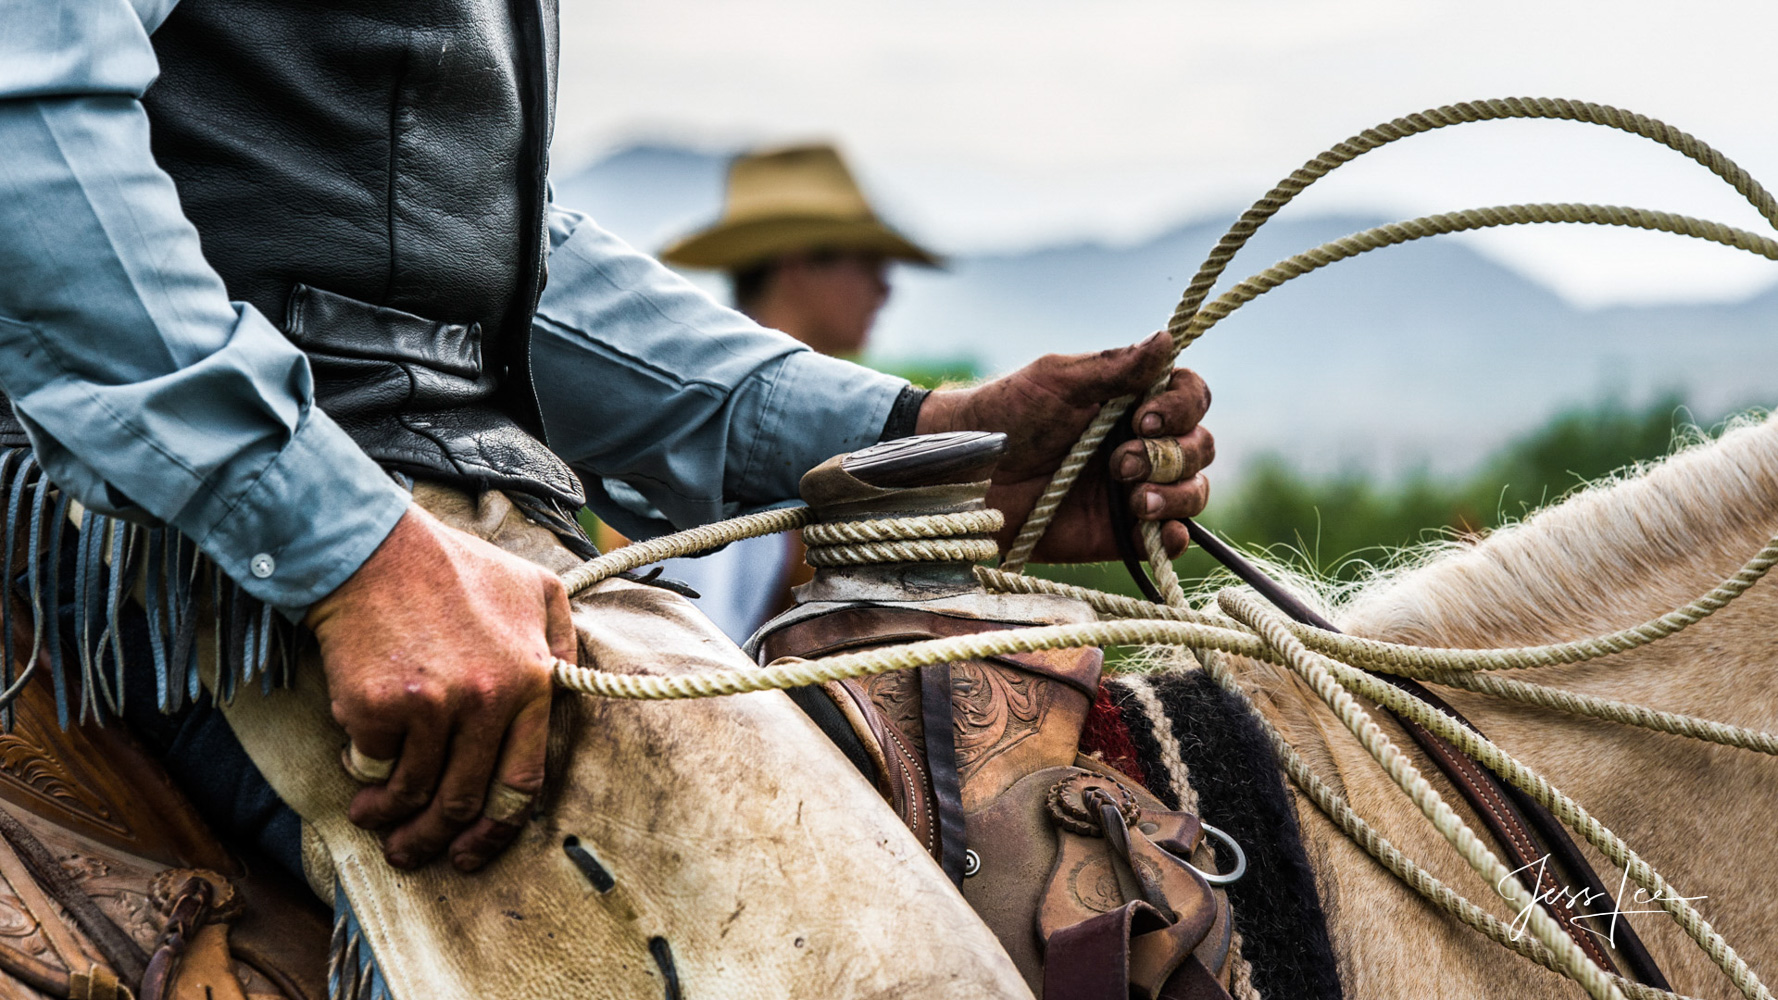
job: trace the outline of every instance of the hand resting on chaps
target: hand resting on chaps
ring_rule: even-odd
[[[777,692],[675,702],[620,701],[557,691],[552,712],[550,777],[531,817],[509,848],[473,875],[439,863],[407,872],[386,865],[377,835],[352,824],[347,810],[358,786],[339,765],[345,735],[331,717],[319,662],[309,657],[287,690],[243,689],[226,711],[229,723],[275,790],[305,821],[305,866],[313,889],[352,912],[359,950],[398,1000],[545,996],[656,999],[662,996],[1021,997],[1030,994],[1001,947],[874,790],[787,697]],[[682,597],[663,589],[613,578],[573,602],[581,661],[607,671],[665,673],[747,667],[747,658]],[[496,491],[477,496],[420,482],[414,499],[440,520],[559,573],[581,561]]]

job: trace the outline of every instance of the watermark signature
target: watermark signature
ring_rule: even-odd
[[[1539,903],[1547,902],[1567,908],[1574,913],[1573,922],[1591,933],[1605,938],[1612,946],[1616,946],[1615,932],[1621,918],[1628,915],[1666,912],[1659,903],[1677,901],[1696,902],[1710,897],[1665,896],[1659,892],[1650,895],[1647,889],[1638,887],[1628,900],[1624,895],[1629,880],[1627,871],[1622,876],[1616,897],[1609,893],[1563,886],[1546,876],[1549,857],[1545,855],[1533,862],[1511,872],[1495,886],[1504,898],[1510,898],[1504,890],[1505,881],[1525,873],[1532,888],[1533,899],[1519,911],[1511,925],[1513,939],[1518,940],[1528,928],[1530,913]],[[1600,902],[1610,903],[1610,911],[1587,913],[1582,908],[1590,909]],[[1655,906],[1649,909],[1624,909],[1625,904],[1632,906]],[[1606,921],[1604,926],[1586,926],[1588,921]]]

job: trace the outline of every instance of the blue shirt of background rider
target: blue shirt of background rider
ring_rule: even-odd
[[[249,592],[294,618],[350,576],[401,517],[409,498],[316,406],[306,358],[251,305],[231,301],[180,207],[173,182],[153,161],[141,97],[158,72],[150,37],[177,0],[0,0],[0,298],[0,380],[50,477],[99,512],[144,514],[181,530]],[[595,511],[632,538],[706,522],[792,499],[801,472],[830,456],[876,442],[903,382],[815,352],[730,310],[574,211],[551,207],[549,281],[532,327],[535,384],[551,447],[588,481]]]

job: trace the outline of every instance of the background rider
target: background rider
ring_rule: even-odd
[[[682,267],[721,270],[729,276],[735,307],[763,326],[781,331],[825,355],[851,359],[863,353],[874,321],[890,294],[889,271],[894,261],[937,267],[939,258],[880,220],[837,150],[825,143],[759,149],[739,156],[729,166],[724,211],[718,220],[662,249],[661,260]],[[790,587],[809,579],[800,538],[794,533],[738,541],[708,556],[667,561],[664,575],[685,582],[701,595],[694,603],[738,643],[790,603]],[[622,543],[622,537],[608,530],[600,538],[601,547]]]

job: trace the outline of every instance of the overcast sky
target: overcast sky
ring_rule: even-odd
[[[1767,182],[1778,186],[1778,4],[1746,2],[1503,2],[1092,0],[908,0],[868,3],[845,0],[562,0],[562,64],[556,159],[563,170],[638,140],[667,140],[715,149],[820,136],[840,141],[887,215],[949,252],[1013,249],[1064,238],[1131,240],[1184,220],[1236,212],[1303,160],[1363,127],[1429,106],[1478,97],[1531,95],[1581,98],[1641,111],[1699,135]],[[1395,144],[1338,171],[1287,211],[1310,213],[1355,209],[1401,216],[1516,201],[1591,201],[1686,212],[1757,230],[1765,223],[1727,187],[1682,156],[1640,139],[1569,123],[1509,122],[1465,126]],[[1464,237],[1580,304],[1736,298],[1778,281],[1778,264],[1670,235],[1542,228]],[[1243,275],[1270,262],[1236,262]]]

